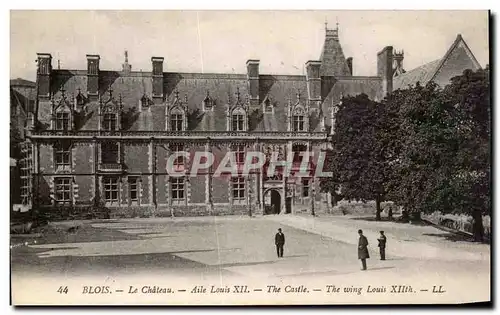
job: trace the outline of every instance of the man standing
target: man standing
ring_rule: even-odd
[[[283,257],[284,247],[285,241],[285,237],[280,227],[278,230],[278,232],[275,236],[275,243],[278,257]]]
[[[363,234],[362,230],[358,230],[359,237],[358,248],[358,259],[360,259],[362,263],[362,270],[366,270],[367,268],[366,263],[366,259],[370,258],[367,246],[368,246],[368,241],[366,237]]]
[[[385,234],[384,236],[384,231],[380,231],[380,236],[378,239],[378,245],[380,252],[380,258],[381,260],[385,260],[385,254],[386,242],[387,242]]]

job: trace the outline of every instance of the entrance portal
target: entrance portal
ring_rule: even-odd
[[[278,190],[272,189],[266,192],[264,197],[265,203],[264,215],[265,214],[279,214],[281,210],[281,196]]]

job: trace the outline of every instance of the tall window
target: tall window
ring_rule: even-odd
[[[138,178],[138,177],[133,176],[135,177],[130,177],[128,178],[129,188],[129,197],[131,202],[138,202],[139,198]]]
[[[244,131],[244,114],[238,113],[236,113],[232,115],[232,131]]]
[[[70,166],[71,156],[71,143],[69,142],[58,142],[54,149],[55,151],[55,165],[56,169],[61,168],[67,168]]]
[[[56,114],[56,130],[69,130],[70,124],[70,114],[67,112],[59,112],[57,113]]]
[[[181,114],[171,114],[171,120],[170,118],[171,124],[171,130],[174,131],[183,131],[183,115]]]
[[[105,177],[103,180],[105,201],[108,203],[118,203],[119,199],[119,187],[118,178],[116,177]]]
[[[103,129],[106,130],[111,131],[116,130],[117,122],[116,118],[116,114],[109,113],[105,113],[103,119]]]
[[[184,178],[174,177],[175,178],[171,178],[171,192],[172,200],[176,201],[180,201],[185,199],[184,195],[185,189]]]
[[[232,186],[233,200],[241,200],[245,198],[245,182],[243,177],[233,177],[232,180]]]
[[[235,145],[234,147],[233,145],[233,149],[235,157],[236,163],[240,164],[245,162],[245,146],[243,145]]]
[[[55,178],[55,200],[56,204],[67,204],[71,203],[71,178]]]
[[[112,164],[119,163],[119,144],[116,142],[103,142],[101,145],[101,162],[104,164]]]
[[[308,179],[303,179],[302,182],[302,196],[305,197],[309,197],[310,185],[310,180]]]
[[[172,153],[179,153],[184,152],[184,145],[182,144],[171,144],[170,147]],[[180,156],[177,156],[173,163],[174,166],[183,166],[184,164],[184,156],[182,155],[178,155]]]
[[[293,156],[293,162],[298,163],[302,161],[304,153],[305,152],[307,151],[307,146],[298,144],[292,146]]]
[[[294,115],[293,118],[293,131],[304,131],[304,116],[302,115]]]

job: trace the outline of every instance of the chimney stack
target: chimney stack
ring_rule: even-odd
[[[393,77],[393,46],[387,46],[377,54],[377,76],[382,77],[382,85],[383,93],[382,97],[388,96],[386,94],[392,93],[393,83],[392,79]]]
[[[153,100],[155,103],[159,103],[163,102],[164,96],[164,84],[163,67],[164,57],[151,57],[152,65],[152,88]]]
[[[321,101],[321,80],[320,73],[321,61],[311,61],[311,60],[306,63],[306,79],[308,92],[308,96],[309,100],[314,101]]]
[[[124,63],[122,65],[122,71],[126,74],[130,73],[131,71],[132,66],[128,63],[128,52],[126,49],[124,53],[125,58]]]
[[[37,79],[38,83],[37,87],[38,91],[38,96],[44,98],[50,97],[50,88],[52,68],[51,62],[52,58],[51,54],[45,53],[37,53]]]
[[[87,59],[87,92],[90,100],[97,100],[98,96],[99,88],[99,71],[100,71],[99,67],[100,55],[86,55]]]
[[[346,59],[347,64],[350,72],[351,76],[353,75],[353,59],[354,58],[350,57]]]
[[[258,60],[248,60],[246,63],[247,67],[248,93],[250,97],[250,104],[253,105],[259,105],[259,67],[260,61]]]

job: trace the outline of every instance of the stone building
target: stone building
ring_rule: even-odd
[[[105,207],[112,216],[176,216],[189,215],[317,213],[329,211],[329,196],[319,191],[319,181],[315,176],[295,177],[300,152],[308,151],[314,158],[327,149],[334,123],[334,107],[344,95],[367,94],[370,98],[379,100],[392,91],[395,72],[405,75],[402,69],[395,71],[394,63],[404,58],[394,54],[391,46],[384,47],[377,55],[377,76],[352,76],[353,60],[344,56],[337,29],[327,29],[320,59],[305,62],[305,75],[270,75],[259,73],[259,60],[248,60],[246,74],[168,73],[168,61],[161,57],[151,57],[151,72],[133,71],[126,54],[121,71],[102,70],[99,65],[100,55],[87,55],[87,70],[53,69],[51,54],[39,53],[37,74],[38,98],[35,117],[29,132],[33,157],[33,203],[37,208],[55,216],[89,211],[99,205]],[[214,170],[228,151],[233,153],[239,168],[247,151],[278,152],[282,159],[294,158],[294,166],[290,176],[268,176],[264,169],[253,172],[250,176],[214,176]],[[172,177],[166,170],[167,160],[172,152],[189,152],[188,157],[175,159],[174,167],[189,169],[195,151],[211,151],[215,156],[214,166],[192,176]],[[315,165],[314,159],[307,166],[313,172]]]

